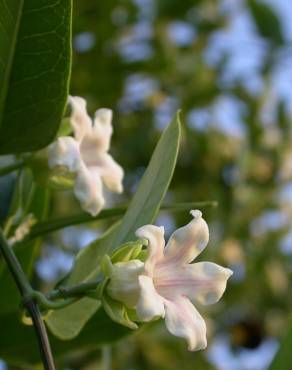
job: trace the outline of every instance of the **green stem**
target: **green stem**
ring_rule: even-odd
[[[47,298],[50,300],[60,299],[77,298],[81,298],[85,295],[90,293],[95,292],[99,284],[102,280],[95,280],[97,281],[86,282],[66,287],[60,287],[54,290],[47,294]]]
[[[56,218],[58,219],[38,223],[33,226],[30,234],[29,235],[29,240],[64,228],[70,226],[81,224],[98,220],[102,220],[117,217],[122,215],[126,212],[126,207],[116,207],[118,208],[108,209],[102,210],[97,216],[93,217],[86,213],[82,213],[78,215],[61,218]]]
[[[46,309],[54,309],[54,310],[63,308],[73,303],[74,303],[82,297],[78,296],[80,297],[73,297],[54,302],[49,299],[42,293],[38,291],[34,291],[32,294],[34,298],[38,303],[41,308]]]
[[[31,239],[56,231],[63,228],[79,224],[81,224],[98,220],[103,220],[111,218],[115,218],[124,215],[128,207],[124,206],[115,208],[102,210],[97,216],[93,217],[86,213],[82,213],[75,216],[65,217],[57,219],[39,223],[33,226],[28,238]],[[217,207],[217,201],[202,201],[204,202],[182,203],[178,203],[171,205],[165,205],[161,207],[161,211],[168,211],[175,212],[193,209],[197,208],[212,207]]]
[[[24,166],[24,163],[25,162],[21,161],[2,168],[0,168],[0,177],[4,176],[21,168]]]
[[[45,326],[42,319],[38,306],[33,298],[33,294],[34,292],[18,260],[14,253],[13,249],[9,246],[1,228],[0,230],[0,250],[2,254],[10,272],[17,286],[23,301],[24,305],[31,317],[37,337],[39,345],[41,356],[43,361],[44,369],[47,370],[55,370],[55,368],[51,350]]]

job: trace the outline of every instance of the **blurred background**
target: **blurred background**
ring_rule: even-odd
[[[190,202],[212,200],[219,202],[217,207],[208,207],[201,209],[210,227],[210,244],[198,259],[212,261],[233,269],[234,273],[222,300],[214,306],[198,307],[208,326],[208,350],[189,353],[183,340],[170,336],[165,330],[163,322],[155,323],[131,337],[112,345],[112,370],[215,370],[262,370],[267,369],[279,345],[279,340],[285,332],[291,312],[292,236],[291,220],[292,208],[292,7],[287,0],[112,0],[102,1],[85,0],[74,2],[73,27],[73,64],[71,94],[86,97],[91,115],[97,108],[106,107],[114,110],[114,134],[111,152],[126,172],[124,196],[109,198],[109,206],[126,203],[132,196],[160,135],[178,108],[182,108],[183,133],[179,159],[166,202]],[[39,284],[52,285],[69,270],[76,252],[99,235],[108,225],[101,223],[69,228],[48,237],[39,257],[35,278]],[[75,353],[60,360],[60,368],[76,370],[102,369],[100,348]],[[80,212],[77,204],[70,193],[55,193],[51,212],[53,216]],[[160,212],[157,225],[165,225],[168,237],[175,228],[188,222],[190,218],[188,212],[170,213]]]

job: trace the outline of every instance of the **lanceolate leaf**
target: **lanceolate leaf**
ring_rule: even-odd
[[[177,158],[180,138],[180,124],[179,117],[177,114],[163,134],[152,156],[152,158],[126,213],[121,222],[114,225],[105,236],[90,245],[78,254],[72,272],[66,280],[66,284],[69,285],[82,281],[91,280],[96,278],[100,272],[98,267],[100,259],[105,253],[109,254],[123,243],[132,240],[136,240],[135,232],[138,227],[153,222],[156,216],[164,196],[170,183],[174,170]],[[70,331],[66,326],[70,327],[72,323],[70,318],[67,314],[67,308],[52,313],[47,320],[48,326],[52,328],[55,335],[63,339],[70,339],[75,336],[69,335]],[[62,320],[62,327],[56,327],[54,324],[56,314],[58,316],[58,320]],[[75,305],[76,310],[81,310],[82,301],[80,301],[70,307],[71,312]],[[85,323],[83,319],[78,322],[81,329]],[[78,323],[75,319],[74,326],[77,329]],[[84,304],[88,305],[88,300]]]
[[[0,0],[0,153],[11,153],[35,150],[44,147],[52,140],[58,129],[62,116],[68,93],[68,82],[70,70],[71,50],[71,0],[56,1],[52,0]]]
[[[136,193],[113,239],[109,242],[108,249],[111,251],[118,247],[122,243],[135,239],[135,231],[141,226],[153,222],[159,210],[161,203],[168,188],[173,175],[178,153],[180,137],[180,121],[178,112],[162,136],[154,152],[149,165],[143,177]]]

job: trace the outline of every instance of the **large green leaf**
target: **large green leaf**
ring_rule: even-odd
[[[73,338],[77,336],[80,332],[82,328],[86,323],[96,312],[101,305],[100,301],[94,299],[88,298],[84,298],[69,306],[62,310],[53,311],[51,315],[47,318],[47,322],[52,333],[56,335],[60,339],[65,340]],[[64,320],[64,312],[66,315],[66,320]],[[70,325],[67,324],[70,323]]]
[[[6,335],[0,335],[0,358],[6,361],[10,364],[22,367],[30,365],[34,363],[40,362],[40,356],[34,330],[32,326],[27,326],[21,323],[19,315],[13,312],[0,315],[0,332]],[[119,339],[131,333],[130,329],[115,323],[108,317],[101,308],[85,326],[80,334],[74,339],[70,341],[64,341],[52,336],[50,339],[54,356],[56,360],[69,354],[80,350],[95,349],[99,346]]]
[[[120,245],[125,242],[135,239],[135,233],[136,229],[145,224],[151,223],[155,218],[165,194],[169,186],[174,170],[178,153],[180,137],[180,124],[179,115],[177,114],[163,134],[152,156],[151,160],[125,215],[120,223],[115,224],[102,238],[91,244],[77,255],[75,263],[72,272],[66,280],[66,284],[69,285],[83,281],[95,279],[99,273],[98,267],[100,259],[105,253],[109,254]],[[81,310],[83,299],[70,307],[53,312],[46,321],[48,326],[57,337],[64,339],[70,339],[74,337],[70,328],[72,324],[71,319],[67,312],[68,308],[72,312],[75,305],[76,310]],[[76,319],[74,323],[75,332],[79,332],[86,322],[82,319],[78,323]],[[62,326],[57,327],[55,324],[56,320],[55,316],[57,316],[57,320],[62,322]],[[84,304],[88,305],[89,303],[87,299]]]
[[[279,349],[269,368],[269,370],[291,370],[292,368],[292,358],[291,354],[292,342],[292,326],[290,322],[290,326],[286,335],[283,339]]]
[[[52,140],[58,129],[68,94],[68,84],[71,60],[71,0],[56,1],[52,0],[0,0],[0,153],[11,153],[35,150],[44,147]]]

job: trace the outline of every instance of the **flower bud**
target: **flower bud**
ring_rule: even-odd
[[[135,307],[139,298],[140,291],[138,279],[139,275],[143,272],[144,268],[144,263],[139,260],[132,260],[127,262],[119,262],[112,265],[112,269],[109,283],[107,287],[107,292],[110,297],[114,299],[123,303],[126,307],[131,308]]]

